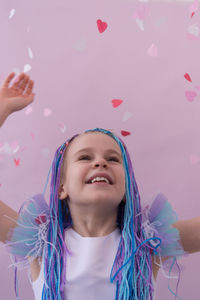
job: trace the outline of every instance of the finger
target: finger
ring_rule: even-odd
[[[18,83],[18,88],[19,92],[22,92],[23,93],[25,89],[26,88],[29,81],[29,76],[27,76],[29,75],[25,76],[23,81],[20,81],[19,85]]]
[[[26,75],[25,73],[21,73],[17,78],[18,79],[14,82],[13,87],[16,89],[18,89],[20,85],[20,83],[21,85]]]
[[[10,73],[4,81],[2,85],[2,87],[7,88],[12,80],[14,78],[15,74],[13,71],[12,73]]]
[[[31,80],[29,82],[25,93],[24,96],[29,96],[32,92],[34,86],[34,82],[35,81]]]

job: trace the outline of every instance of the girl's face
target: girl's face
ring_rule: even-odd
[[[98,206],[103,204],[105,207],[116,208],[124,197],[125,193],[125,176],[121,151],[116,141],[112,138],[102,133],[94,132],[96,133],[87,133],[79,136],[68,146],[63,167],[64,171],[64,177],[62,180],[62,190],[60,194],[60,199],[65,199],[68,195],[69,204],[89,205],[94,204]],[[112,182],[112,184],[108,183],[95,183],[89,184],[87,183],[90,178],[98,176],[98,173],[104,173]]]

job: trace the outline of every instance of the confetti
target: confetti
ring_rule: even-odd
[[[122,137],[123,136],[127,136],[131,134],[131,133],[127,131],[121,130]]]
[[[32,131],[30,134],[33,140],[35,139],[35,135]]]
[[[186,91],[185,93],[186,97],[188,100],[188,101],[192,102],[197,95],[198,94],[194,91]]]
[[[11,144],[12,154],[18,153],[17,152],[19,151],[20,147],[16,141],[15,141]]]
[[[141,30],[144,31],[144,24],[143,20],[142,20],[138,18],[136,19],[136,23]]]
[[[188,32],[189,34],[195,36],[193,37],[198,37],[200,30],[197,24],[193,24],[188,27]]]
[[[14,10],[16,9],[13,9],[10,11],[9,18],[10,19],[14,16],[16,11]]]
[[[191,82],[192,82],[190,75],[187,73],[184,74],[185,79]]]
[[[158,53],[157,48],[153,43],[148,50],[148,52],[147,50],[148,55],[153,57],[157,56],[157,51]]]
[[[45,118],[46,117],[47,117],[51,115],[52,113],[51,109],[47,108],[45,108],[43,113]]]
[[[192,154],[190,156],[190,162],[192,165],[196,164],[200,162],[200,156],[199,156]]]
[[[133,16],[135,16],[133,17],[137,19],[144,20],[148,15],[149,17],[150,11],[149,7],[145,6],[147,5],[140,5],[136,10],[136,11]]]
[[[121,120],[126,121],[133,116],[131,112],[125,112],[123,116],[123,119]]]
[[[108,25],[106,24],[108,23],[101,21],[103,20],[98,19],[97,22],[97,26],[100,33],[102,33],[106,30]]]
[[[25,114],[28,115],[33,111],[32,107],[30,106],[28,106],[25,111]]]
[[[16,167],[18,167],[20,163],[20,159],[14,159],[14,160]]]
[[[193,14],[198,10],[199,6],[198,0],[196,0],[190,5],[189,10],[191,14]]]
[[[112,101],[112,105],[114,108],[118,107],[122,102],[123,104],[123,100],[119,99],[113,99]]]
[[[33,68],[28,64],[26,64],[24,67],[24,71],[22,72],[26,73],[28,72]]]
[[[31,59],[33,59],[33,53],[31,49],[32,48],[28,48],[28,54]]]
[[[5,142],[4,144],[0,146],[0,153],[7,155],[12,155],[13,154],[12,151],[11,147],[9,146],[8,142]]]
[[[60,123],[59,126],[60,129],[63,134],[66,130],[66,125],[64,123]]]

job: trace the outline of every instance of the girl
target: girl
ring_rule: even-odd
[[[140,197],[135,179],[129,154],[122,140],[113,133],[105,129],[97,128],[78,135],[73,136],[57,149],[52,165],[52,170],[49,207],[45,201],[43,195],[37,195],[25,203],[18,214],[1,201],[1,207],[0,218],[0,237],[3,242],[7,241],[15,258],[14,265],[18,267],[30,263],[32,283],[35,299],[60,299],[75,300],[83,298],[88,299],[144,300],[153,299],[154,284],[160,264],[170,257],[174,258],[187,252],[192,253],[200,250],[200,237],[198,233],[200,226],[200,218],[178,222],[165,196],[159,193],[150,208],[145,210],[141,210]],[[11,81],[14,77],[14,73],[10,73],[0,90],[0,121],[1,125],[12,112],[23,108],[34,100],[33,83],[26,74],[21,74],[18,81],[9,87]]]

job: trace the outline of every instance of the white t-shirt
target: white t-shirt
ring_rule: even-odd
[[[71,227],[65,231],[65,240],[68,248],[72,255],[67,255],[67,263],[65,293],[67,300],[75,300],[83,298],[89,300],[114,300],[116,292],[116,283],[110,283],[110,274],[112,267],[118,248],[121,236],[119,228],[115,229],[113,232],[106,236],[100,237],[83,237],[76,232]],[[36,280],[32,282],[32,286],[36,300],[41,300],[44,281],[43,268],[43,264],[42,264],[39,276]]]

